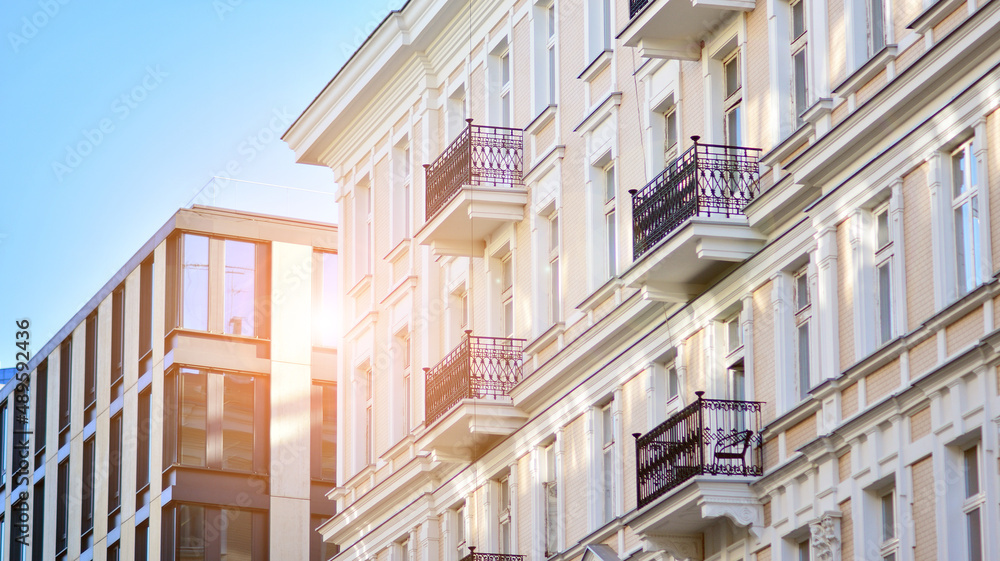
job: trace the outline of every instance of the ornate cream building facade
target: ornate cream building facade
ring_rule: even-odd
[[[319,528],[326,541],[339,545],[338,561],[460,561],[512,560],[603,561],[980,560],[999,558],[998,417],[1000,206],[1000,3],[899,0],[526,0],[487,2],[411,0],[379,26],[283,137],[303,163],[330,167],[338,180],[344,340],[338,355],[338,440],[337,514]]]

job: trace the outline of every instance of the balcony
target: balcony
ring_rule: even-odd
[[[490,553],[479,553],[475,552],[476,548],[474,546],[469,547],[470,553],[461,559],[460,561],[524,561],[525,556],[521,555]]]
[[[528,194],[523,185],[523,134],[520,129],[475,125],[468,119],[468,125],[453,143],[431,164],[425,164],[426,202],[426,224],[416,235],[419,244],[430,245],[435,255],[453,255],[466,256],[481,255],[487,237],[503,225],[523,220]]]
[[[644,291],[644,297],[655,300],[684,302],[703,291],[709,282],[724,273],[735,263],[743,261],[763,247],[766,238],[749,228],[743,209],[758,194],[760,178],[759,163],[760,149],[699,143],[696,135],[693,146],[668,165],[666,169],[640,190],[632,190],[633,242],[634,265],[624,275],[625,282]]]
[[[462,343],[431,369],[426,369],[425,390],[425,425],[428,429],[417,445],[423,450],[433,452],[438,460],[465,461],[477,457],[481,452],[521,426],[527,416],[513,407],[509,392],[521,380],[523,361],[523,339],[472,336],[467,330]]]
[[[702,392],[696,392],[698,399],[646,434],[636,435],[637,505],[640,512],[636,527],[638,532],[657,535],[700,533],[719,516],[729,517],[738,525],[759,528],[763,516],[759,500],[748,485],[763,474],[761,424],[762,402],[705,399]]]
[[[629,0],[630,21],[618,36],[626,46],[638,48],[641,57],[688,60],[699,60],[701,55],[700,41],[717,30],[724,21],[734,13],[754,10],[755,4],[754,0]]]

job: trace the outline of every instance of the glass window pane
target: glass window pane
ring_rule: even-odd
[[[888,211],[879,212],[876,217],[877,243],[877,248],[880,249],[889,244],[890,240],[890,236],[888,216]]]
[[[736,105],[726,114],[726,141],[729,146],[738,146],[742,144],[741,136],[742,137],[740,122],[740,105]]]
[[[339,254],[327,253],[322,253],[321,288],[321,305],[319,327],[319,344],[326,347],[336,347],[338,336],[339,317],[337,304],[339,291]]]
[[[967,513],[967,531],[969,555],[969,561],[982,561],[982,540],[981,531],[980,510],[978,508]]]
[[[607,522],[613,518],[614,500],[613,491],[613,449],[609,448],[603,453],[603,476],[604,498],[604,521]]]
[[[182,324],[184,328],[200,330],[204,331],[208,329],[208,285],[209,281],[208,266],[209,241],[207,237],[184,234],[183,239],[182,286]]]
[[[207,388],[207,379],[204,373],[193,371],[180,373],[181,387],[181,396],[178,408],[179,426],[178,430],[179,450],[179,463],[183,465],[204,466],[206,461]]]
[[[203,561],[206,555],[205,546],[205,531],[204,508],[200,506],[182,504],[177,507],[177,532],[178,560]]]
[[[730,353],[736,350],[742,345],[740,328],[738,319],[734,319],[727,323],[729,351]]]
[[[555,46],[553,45],[548,48],[548,102],[551,106],[555,104],[556,76],[556,65]]]
[[[605,202],[610,202],[616,198],[616,186],[615,167],[612,165],[605,169]]]
[[[677,143],[677,134],[676,111],[672,110],[665,115],[665,124],[666,146],[669,149],[674,147]]]
[[[512,269],[511,258],[508,257],[502,261],[501,265],[502,283],[502,289],[506,292],[512,288]]]
[[[668,368],[667,376],[668,388],[668,398],[672,398],[677,396],[679,392],[678,383],[678,377],[677,373],[676,368],[672,367]]]
[[[608,262],[608,277],[615,276],[617,269],[617,235],[615,215],[615,211],[613,210],[606,215],[606,234],[608,246],[607,248]]]
[[[891,290],[891,279],[890,262],[886,262],[878,267],[878,292],[879,306],[878,310],[879,316],[879,344],[889,341],[892,337]]]
[[[253,470],[254,434],[254,377],[226,373],[224,377],[223,430],[223,469],[249,472]]]
[[[336,480],[337,436],[336,430],[337,424],[336,418],[337,412],[336,390],[335,386],[323,386],[322,391],[323,411],[322,434],[322,475],[325,480]]]
[[[561,301],[560,292],[559,259],[555,258],[550,263],[550,277],[551,281],[550,292],[550,319],[553,323],[558,321]]]
[[[221,513],[220,527],[220,538],[221,561],[251,561],[253,545],[252,526],[252,512],[246,511],[223,509]]]
[[[725,63],[724,66],[725,90],[727,98],[736,92],[740,87],[739,64],[739,56],[735,56]]]
[[[883,0],[870,0],[871,12],[871,20],[870,25],[872,48],[872,55],[876,54],[885,47],[884,21],[884,12]]]
[[[798,360],[799,380],[800,398],[806,398],[810,389],[809,354],[809,345],[808,322],[799,325],[797,334],[798,342]]]
[[[806,275],[802,274],[795,278],[796,286],[796,293],[795,297],[796,305],[796,310],[800,310],[807,306],[810,302],[808,286],[808,280]]]
[[[806,59],[806,49],[804,48],[794,54],[794,63],[793,68],[795,92],[795,116],[798,123],[801,123],[801,115],[807,108],[807,82]]]
[[[229,240],[225,240],[224,325],[225,333],[250,336],[254,335],[255,253],[256,246],[252,243]]]
[[[972,447],[964,452],[965,481],[966,493],[967,498],[978,494],[980,490],[979,485],[978,455],[977,453],[978,447]]]
[[[606,446],[612,445],[614,441],[613,422],[613,415],[611,405],[602,409],[602,425],[603,445]]]
[[[953,196],[958,196],[964,193],[968,187],[965,183],[965,151],[963,150],[956,153],[952,156],[952,176]]]
[[[882,523],[882,537],[883,541],[887,541],[895,537],[894,497],[894,493],[891,492],[881,497]]]
[[[794,39],[799,37],[805,32],[804,1],[805,0],[794,3],[791,8],[792,14],[792,38]]]

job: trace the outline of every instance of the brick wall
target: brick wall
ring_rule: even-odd
[[[762,2],[758,8],[747,14],[747,82],[744,92],[744,105],[748,120],[749,129],[745,135],[749,146],[761,148],[765,154],[772,146],[772,119],[770,113],[770,78],[768,48],[768,23],[766,7]]]
[[[789,429],[785,433],[786,457],[790,457],[801,447],[817,437],[817,432],[816,419],[815,415],[810,415],[805,419]]]
[[[829,62],[830,78],[831,87],[835,87],[847,76],[846,69],[846,48],[847,24],[844,12],[844,0],[829,0],[827,4],[828,12],[828,20],[830,28],[829,37],[830,58]]]
[[[840,370],[842,371],[855,362],[853,303],[854,299],[853,286],[854,265],[850,242],[850,218],[837,226],[838,310],[839,340]]]
[[[841,397],[841,418],[846,419],[858,412],[858,388],[857,383],[853,383],[842,390]]]
[[[930,337],[919,344],[912,349],[909,354],[910,378],[914,379],[925,373],[935,366],[937,362],[937,346],[935,337]]]
[[[946,327],[947,355],[951,356],[959,350],[976,341],[983,335],[984,322],[983,321],[983,312],[982,308],[977,308]]]
[[[905,254],[904,258],[907,290],[906,301],[909,323],[907,330],[914,330],[933,313],[934,301],[933,297],[933,277],[925,272],[933,270],[930,213],[930,201],[927,180],[927,163],[903,177],[904,222]]]
[[[838,458],[838,477],[840,482],[847,481],[851,478],[852,469],[851,468],[851,451],[849,450]]]
[[[592,487],[589,480],[589,463],[587,455],[587,445],[585,437],[585,416],[581,415],[572,421],[564,430],[565,441],[563,455],[563,461],[564,487],[567,491],[571,489],[576,492],[565,492],[565,539],[567,544],[576,543],[589,533],[588,508],[589,494]]]
[[[768,282],[753,293],[753,336],[754,380],[755,400],[764,402],[762,414],[762,421],[766,423],[775,418],[776,406],[775,401],[776,397],[774,355],[774,329],[773,310],[771,306],[771,297],[772,283]]]
[[[932,459],[929,457],[915,463],[911,467],[913,490],[912,516],[914,524],[914,561],[936,561],[937,557],[936,553],[937,543],[935,515],[935,498]]]
[[[871,405],[891,393],[900,386],[900,371],[899,360],[896,359],[866,377],[866,395],[867,405]]]
[[[841,559],[845,561],[854,561],[853,517],[852,516],[852,505],[850,499],[840,503],[839,506],[841,513]]]
[[[986,134],[988,182],[990,189],[990,216],[992,228],[992,249],[994,268],[1000,263],[1000,203],[992,204],[992,201],[1000,201],[1000,111],[994,111],[986,117]],[[1000,315],[1000,309],[995,304],[994,309],[996,314]],[[1000,323],[994,322],[994,326],[1000,326]]]
[[[910,430],[911,434],[910,441],[915,442],[921,438],[929,434],[931,430],[931,422],[930,407],[928,406],[916,412],[910,416]]]

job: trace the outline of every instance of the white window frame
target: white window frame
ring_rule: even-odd
[[[879,553],[881,561],[898,561],[900,540],[899,533],[899,520],[895,486],[884,490],[877,494],[877,518],[879,522],[877,529],[877,539],[875,543],[879,543]],[[890,514],[887,516],[887,506]]]
[[[456,555],[455,559],[459,560],[465,557],[468,553],[466,545],[468,538],[467,504],[464,502],[449,511],[452,521],[452,525],[454,529],[454,551]]]
[[[491,51],[487,87],[489,94],[491,114],[491,122],[500,127],[512,127],[513,119],[512,90],[513,73],[510,41],[504,37]]]
[[[597,410],[600,428],[598,441],[599,447],[598,453],[600,458],[600,480],[595,488],[599,490],[599,518],[597,526],[601,527],[614,519],[616,512],[616,505],[617,489],[615,473],[616,452],[614,399]]]
[[[802,116],[809,106],[809,74],[808,51],[808,23],[807,2],[803,0],[791,0],[788,4],[789,15],[788,25],[790,45],[790,106],[792,110],[791,120],[796,130],[805,123]],[[796,35],[795,14],[797,7],[802,9],[802,31]],[[801,59],[801,69],[797,66]]]
[[[558,473],[556,463],[556,446],[554,442],[541,448],[540,453],[541,466],[540,473],[542,497],[542,526],[539,530],[542,536],[544,557],[548,558],[560,552],[559,543],[559,515],[558,500],[559,490]]]
[[[604,279],[612,278],[617,275],[618,254],[617,219],[616,205],[618,184],[617,177],[616,162],[612,160],[601,168],[600,176],[601,196],[603,203],[602,215],[603,219],[605,268],[604,273]]]
[[[743,59],[740,46],[738,45],[721,60],[722,67],[723,127],[723,144],[731,146],[741,146],[745,143],[743,127],[743,109],[742,105],[743,97],[742,87],[743,83]],[[736,84],[730,84],[727,70],[730,64],[734,64]],[[735,139],[731,126],[731,122],[736,124]]]
[[[745,344],[743,340],[743,334],[741,318],[741,311],[723,321],[723,329],[725,345],[723,354],[726,371],[726,395],[727,399],[743,401],[747,400],[747,385],[744,361],[744,352]]]
[[[981,180],[974,150],[974,141],[970,139],[951,152],[948,161],[952,225],[951,246],[955,260],[955,276],[954,280],[958,295],[962,296],[974,290],[983,282],[980,264],[983,254],[983,243],[981,237],[981,224],[983,219],[981,190],[979,184]],[[965,161],[964,171],[956,170],[959,155]],[[956,193],[959,177],[966,188],[964,192]],[[970,210],[967,217],[961,216],[959,210],[968,205]]]
[[[865,0],[865,5],[867,54],[869,59],[882,50],[887,45],[888,41],[886,11],[887,6],[885,0]]]
[[[514,266],[512,253],[509,252],[499,258],[500,289],[499,293],[500,311],[500,329],[502,333],[502,337],[512,338],[516,329],[514,303]]]
[[[680,153],[679,126],[678,112],[676,104],[671,104],[662,114],[664,126],[663,143],[664,141],[664,169],[677,159]],[[671,128],[673,133],[671,136]]]
[[[875,320],[874,324],[876,347],[881,347],[893,339],[896,333],[894,317],[895,313],[895,293],[894,286],[896,273],[895,268],[895,247],[890,204],[886,202],[875,209],[872,213],[872,237],[875,250],[874,257],[874,293],[875,297],[874,306]],[[885,222],[884,238],[881,224],[883,217]]]
[[[983,487],[983,463],[980,442],[976,441],[973,445],[962,448],[962,460],[963,474],[962,478],[963,492],[962,512],[964,517],[963,528],[963,534],[964,547],[966,555],[964,559],[971,561],[983,561],[986,551],[983,528],[984,512],[986,504],[986,497]],[[974,514],[978,519],[978,526],[977,531],[979,539],[979,557],[973,555],[972,546],[973,535],[972,520]],[[976,472],[970,476],[970,458],[972,462],[971,466]],[[974,481],[975,489],[971,488]]]
[[[555,211],[547,218],[548,232],[548,250],[547,259],[548,265],[547,269],[548,277],[548,319],[551,324],[558,323],[561,319],[562,294],[560,269],[561,239],[559,212]]]
[[[812,385],[813,371],[812,365],[813,343],[811,335],[813,331],[813,310],[811,290],[811,282],[808,264],[794,274],[792,278],[793,327],[794,366],[795,400],[797,402],[807,398]],[[806,338],[805,347],[807,357],[802,358],[802,344],[801,339],[804,334]],[[802,371],[805,366],[806,372]]]
[[[412,212],[412,155],[408,137],[403,137],[392,149],[392,185],[393,193],[392,202],[391,245],[394,247],[411,236],[412,230],[411,220]]]
[[[587,0],[586,5],[585,17],[587,22],[587,31],[585,35],[587,39],[586,60],[584,64],[588,65],[597,59],[603,52],[612,51],[614,47],[614,0]]]

